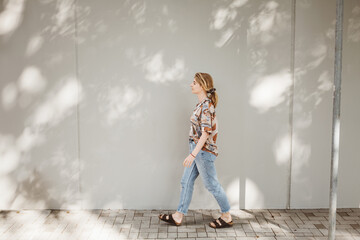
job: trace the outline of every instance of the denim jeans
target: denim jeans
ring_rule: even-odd
[[[219,205],[222,213],[226,213],[230,210],[230,206],[226,195],[224,190],[218,180],[214,163],[216,156],[208,151],[200,150],[190,167],[185,167],[181,181],[181,186],[182,188],[180,197],[180,201],[178,206],[177,211],[187,215],[188,208],[190,204],[192,198],[194,183],[197,177],[200,175],[205,186],[208,191],[212,193]],[[189,148],[191,153],[196,146],[195,142],[189,139]]]

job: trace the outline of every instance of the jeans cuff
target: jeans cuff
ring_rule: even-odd
[[[220,211],[221,213],[225,213],[230,212],[230,209],[226,211]]]
[[[184,214],[185,217],[186,215],[188,214],[181,211],[177,210],[177,212],[179,212],[183,214]]]

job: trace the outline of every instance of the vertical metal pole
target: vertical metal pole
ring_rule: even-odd
[[[332,138],[331,167],[330,197],[329,222],[329,229],[328,240],[335,240],[336,216],[337,191],[338,169],[339,153],[340,131],[340,109],[341,87],[342,56],[342,45],[343,11],[343,0],[336,0],[336,18],[335,41],[335,61],[334,72],[333,107],[333,115]]]
[[[295,65],[295,31],[296,9],[296,0],[292,0],[291,3],[291,10],[292,14],[291,23],[291,48],[290,57],[291,55],[290,62],[290,70],[291,74],[292,84],[291,88],[289,92],[289,115],[290,141],[289,168],[288,173],[289,171],[288,180],[288,194],[287,198],[286,209],[290,209],[291,207],[291,188],[292,170],[293,148],[293,110],[294,100],[293,102],[294,96],[295,75],[294,71]]]

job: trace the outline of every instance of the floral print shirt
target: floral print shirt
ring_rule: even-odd
[[[215,108],[212,102],[209,98],[205,98],[203,101],[197,104],[190,118],[191,126],[190,125],[189,140],[193,139],[197,145],[198,141],[202,134],[202,131],[208,132],[209,135],[202,149],[203,150],[212,153],[218,157],[218,151],[216,142],[217,138],[218,130],[217,126],[218,124],[215,111]]]

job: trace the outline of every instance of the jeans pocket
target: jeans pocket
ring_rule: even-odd
[[[202,159],[204,159],[206,161],[214,162],[214,161],[216,157],[216,156],[209,152],[202,150],[200,150],[200,152]]]

